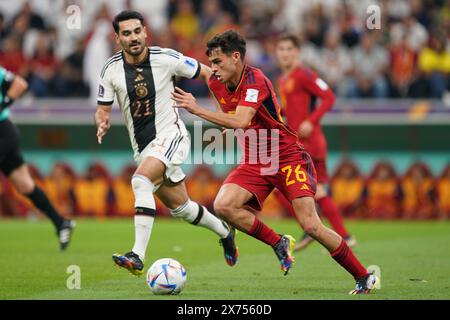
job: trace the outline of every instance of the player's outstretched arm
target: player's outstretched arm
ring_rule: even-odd
[[[246,128],[256,114],[256,110],[250,107],[240,106],[236,107],[236,113],[232,114],[212,111],[199,106],[194,96],[190,93],[184,91],[176,86],[175,91],[172,94],[172,98],[176,103],[173,107],[186,109],[187,111],[215,124],[228,128],[237,129],[241,128],[242,129]]]
[[[101,144],[103,136],[107,133],[111,125],[110,122],[110,115],[112,107],[111,105],[97,105],[97,110],[95,114],[95,121],[97,128],[97,135],[98,143]]]
[[[8,71],[9,76],[11,79],[9,83],[8,82],[8,75],[5,79],[5,83],[10,85],[7,91],[5,96],[1,102],[1,108],[2,110],[8,107],[18,98],[23,94],[25,93],[28,88],[28,84],[26,80],[20,76],[19,75],[15,75],[9,72]]]
[[[321,101],[319,106],[313,112],[308,119],[301,123],[298,132],[300,137],[304,138],[308,138],[311,134],[315,126],[319,124],[322,117],[332,108],[334,103],[336,99],[334,94],[328,85],[322,79],[318,78],[311,78],[306,77],[302,83],[305,88],[313,95],[320,98]]]

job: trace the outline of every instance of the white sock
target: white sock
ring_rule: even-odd
[[[154,218],[153,216],[141,215],[136,215],[134,219],[135,221],[135,242],[132,251],[138,255],[143,262],[145,259],[146,249],[151,235]]]
[[[132,186],[135,197],[135,206],[136,210],[135,221],[135,242],[132,251],[138,255],[144,263],[147,246],[151,235],[155,214],[155,210],[156,206],[153,194],[154,186],[152,182],[146,177],[142,175],[134,175],[132,178]]]
[[[229,229],[225,226],[221,220],[207,210],[205,207],[201,206],[195,202],[188,200],[185,204],[171,211],[172,216],[183,219],[188,222],[192,224],[204,227],[216,233],[222,239],[227,237],[229,233]]]

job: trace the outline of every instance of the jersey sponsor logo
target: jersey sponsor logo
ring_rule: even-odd
[[[135,82],[143,81],[144,80],[144,76],[143,78],[142,74],[138,73],[137,77],[135,78]]]
[[[190,58],[186,58],[184,63],[192,68],[195,68],[196,66],[196,62],[195,60]]]
[[[246,94],[246,96],[245,101],[248,102],[256,103],[258,100],[259,90],[253,89],[247,89]]]
[[[101,85],[99,85],[98,96],[99,97],[103,98],[104,96],[105,90],[103,86]]]
[[[221,104],[226,104],[226,102],[224,98],[223,97],[219,100]]]
[[[324,82],[321,78],[317,78],[315,82],[318,87],[322,90],[324,91],[328,89],[328,86],[325,81]]]

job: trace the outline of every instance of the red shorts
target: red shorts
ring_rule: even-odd
[[[279,168],[277,173],[272,175],[261,175],[261,165],[242,164],[235,168],[225,180],[223,184],[236,184],[252,193],[255,196],[246,204],[258,211],[262,209],[262,204],[275,187],[290,201],[298,198],[307,196],[314,197],[316,190],[316,172],[312,161],[309,155],[306,151],[300,151],[280,160]]]
[[[326,158],[320,159],[313,159],[314,166],[317,174],[317,183],[323,184],[327,184],[329,179],[327,172],[326,162]]]

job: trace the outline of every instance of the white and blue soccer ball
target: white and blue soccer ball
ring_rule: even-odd
[[[149,287],[154,294],[160,295],[179,294],[183,289],[185,285],[187,277],[186,271],[182,264],[176,260],[171,258],[165,258],[155,261],[147,271],[147,278],[146,280]]]

